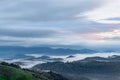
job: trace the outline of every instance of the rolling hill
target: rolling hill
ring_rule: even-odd
[[[61,62],[51,62],[40,64],[37,65],[32,68],[34,70],[40,70],[38,71],[45,70],[50,70],[56,73],[63,75],[65,77],[69,78],[71,80],[120,80],[120,57],[118,56],[112,56],[114,57],[105,58],[99,57],[95,57],[87,58],[83,60],[71,62],[65,62],[67,63]]]
[[[68,80],[60,75],[56,74],[52,72],[37,72],[25,69],[21,69],[19,66],[12,64],[10,64],[3,62],[0,64],[0,80]]]

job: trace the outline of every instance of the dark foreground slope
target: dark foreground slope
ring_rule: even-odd
[[[35,71],[36,69],[39,70],[37,69],[42,70],[50,70],[65,76],[66,77],[72,80],[120,80],[120,62],[118,61],[108,62],[92,61],[75,61],[77,62],[66,63],[60,62],[46,63],[37,65],[34,67],[33,68]]]
[[[52,72],[37,72],[24,69],[24,70],[17,66],[12,64],[11,64],[4,63],[0,64],[0,80],[68,80],[59,75]]]

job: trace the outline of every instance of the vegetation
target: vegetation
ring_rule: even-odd
[[[66,62],[68,63],[60,62],[50,62],[42,64],[37,65],[32,68],[35,70],[37,69],[42,70],[50,70],[59,74],[63,75],[63,76],[68,78],[70,80],[120,80],[119,78],[120,74],[120,61],[107,62],[95,61],[76,61],[74,62]]]
[[[64,78],[61,76],[52,72],[37,72],[25,69],[22,69],[18,66],[13,64],[9,64],[4,62],[0,64],[0,80],[66,80],[68,79]]]

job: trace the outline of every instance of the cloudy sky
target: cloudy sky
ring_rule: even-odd
[[[108,45],[120,45],[120,0],[0,0],[0,45],[21,46],[28,46],[49,45],[103,45],[101,46]]]

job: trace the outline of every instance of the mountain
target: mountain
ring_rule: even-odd
[[[120,74],[119,75],[120,71],[120,56],[115,56],[114,54],[114,56],[106,58],[99,57],[95,57],[87,58],[86,59],[72,62],[65,62],[67,63],[61,62],[51,62],[40,64],[37,65],[32,68],[34,70],[39,70],[37,71],[46,70],[50,70],[56,73],[63,75],[65,77],[70,79],[71,80],[120,80],[120,76],[119,78]]]
[[[27,47],[13,46],[0,46],[0,53],[2,56],[0,57],[13,57],[15,54],[16,56],[15,57],[19,57],[19,55],[20,53],[20,55],[30,53],[28,54],[33,54],[37,53],[47,55],[67,55],[79,53],[93,53],[98,52],[90,49],[80,49],[78,50],[74,49],[70,49],[58,48],[56,49],[48,47]],[[20,56],[20,57],[24,57],[22,56]],[[10,54],[12,55],[9,55]],[[8,55],[10,56],[7,56]]]
[[[113,62],[120,61],[120,56],[114,55],[110,56],[106,57],[108,58],[100,57],[88,57],[80,61],[99,61],[104,62],[102,61],[109,62]]]
[[[44,56],[39,56],[39,53],[38,55],[37,53],[38,57],[35,57],[33,56],[37,54],[32,54],[32,56],[28,55],[20,55],[20,57],[12,58],[10,58],[0,59],[0,63],[1,62],[13,63],[22,67],[23,68],[30,68],[37,64],[39,64],[49,62],[61,62],[62,61],[63,63],[64,59],[63,58],[59,58],[58,56],[58,58],[49,56],[42,55]]]
[[[65,78],[60,75],[56,74],[52,72],[37,72],[25,69],[21,69],[19,66],[12,64],[10,64],[3,62],[0,64],[0,80],[69,80]]]

